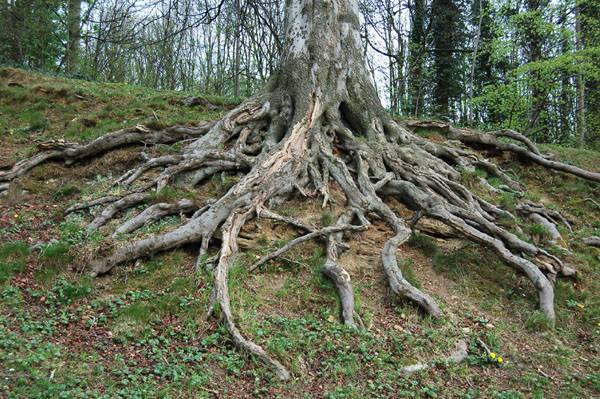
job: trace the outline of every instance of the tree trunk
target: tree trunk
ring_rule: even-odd
[[[424,54],[426,49],[425,36],[425,20],[426,6],[424,0],[414,0],[414,4],[409,2],[409,7],[411,11],[411,29],[409,47],[409,73],[408,80],[410,99],[410,109],[409,114],[417,117],[421,115],[421,100],[422,94],[423,66]]]
[[[68,23],[68,38],[66,60],[66,68],[67,72],[72,74],[76,71],[79,52],[80,38],[81,10],[81,0],[68,0],[68,11],[67,15]]]
[[[362,44],[359,31],[360,27],[357,0],[328,1],[298,0],[288,0],[286,20],[286,48],[282,65],[275,77],[274,86],[278,92],[291,98],[296,120],[304,116],[314,95],[319,96],[323,113],[339,112],[351,118],[345,122],[365,134],[374,115],[382,116],[385,112],[380,103],[376,92],[370,80],[362,54]]]
[[[581,73],[576,73],[576,130],[580,148],[584,146],[586,141],[586,125],[585,121],[586,117],[585,106],[585,83]],[[576,1],[575,10],[575,28],[576,52],[582,49],[581,13],[579,1]]]
[[[543,59],[543,48],[544,38],[541,31],[540,22],[542,18],[541,12],[547,5],[547,0],[526,0],[527,10],[530,14],[528,30],[526,33],[528,42],[527,47],[528,62],[533,63]],[[540,120],[547,104],[547,93],[545,87],[545,77],[541,75],[539,71],[535,69],[531,72],[530,84],[531,96],[532,101],[528,125],[528,130],[534,134],[538,131],[542,121]]]
[[[240,92],[240,66],[241,46],[240,42],[241,28],[240,18],[242,17],[240,6],[240,0],[235,0],[234,3],[235,32],[234,39],[234,72],[233,76],[234,80],[234,96],[239,98]]]

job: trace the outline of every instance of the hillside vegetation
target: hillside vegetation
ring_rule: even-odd
[[[205,317],[213,278],[203,268],[195,269],[196,247],[185,248],[119,267],[107,275],[93,279],[86,276],[86,263],[107,241],[101,231],[115,229],[116,221],[89,235],[85,228],[96,208],[63,216],[66,209],[76,201],[97,198],[108,191],[119,192],[113,181],[138,162],[141,151],[151,155],[173,153],[173,146],[159,145],[150,147],[131,146],[79,164],[77,168],[58,163],[42,164],[15,182],[0,201],[0,396],[31,398],[262,397],[303,398],[428,397],[502,398],[543,397],[583,398],[600,396],[600,250],[582,244],[581,238],[600,234],[600,186],[509,157],[495,160],[527,189],[529,199],[561,212],[573,225],[573,231],[561,229],[564,241],[551,246],[543,226],[532,224],[519,225],[524,239],[541,243],[578,270],[578,278],[555,282],[557,323],[554,329],[537,309],[536,293],[527,279],[501,263],[491,251],[448,234],[429,236],[426,220],[398,254],[403,273],[413,285],[426,289],[443,308],[445,316],[439,321],[426,316],[415,306],[391,296],[380,262],[380,249],[390,233],[384,225],[375,223],[364,232],[357,232],[341,261],[354,283],[357,310],[364,328],[350,328],[339,323],[340,304],[333,284],[322,275],[325,252],[319,242],[309,242],[249,273],[248,266],[298,235],[289,227],[261,219],[247,225],[238,241],[244,252],[231,271],[229,286],[238,325],[253,340],[288,366],[294,375],[291,382],[281,384],[263,364],[235,349],[224,326]],[[138,124],[151,128],[175,124],[193,124],[218,118],[240,100],[204,96],[197,106],[184,105],[189,93],[153,90],[121,84],[105,84],[40,75],[13,69],[0,69],[0,169],[36,152],[36,143],[48,140],[85,141],[114,130]],[[199,204],[232,186],[236,178],[221,174],[197,191],[162,190],[150,201],[167,202],[184,197]],[[279,214],[303,214],[303,222],[328,225],[336,218],[331,208],[322,208],[319,199],[287,202]],[[540,147],[566,162],[600,172],[600,152],[544,145]],[[178,225],[182,216],[170,216],[116,240],[138,238]],[[458,341],[467,340],[469,357],[458,365],[447,361]],[[488,200],[512,210],[519,197],[501,190]],[[403,367],[434,359],[431,369],[409,373]],[[464,174],[464,183],[477,190],[476,177],[488,178],[483,171],[477,175]],[[423,130],[417,133],[434,139],[438,132]],[[335,186],[331,193],[334,200],[343,196]],[[401,204],[393,203],[395,211],[407,213]]]

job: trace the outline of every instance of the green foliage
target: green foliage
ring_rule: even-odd
[[[93,289],[91,279],[87,278],[82,279],[79,281],[72,282],[61,278],[55,285],[52,290],[52,292],[55,296],[55,298],[58,303],[68,305],[90,294]]]
[[[24,271],[26,263],[26,259],[29,253],[29,248],[25,243],[18,241],[7,243],[0,246],[0,284],[6,281],[15,273]]]
[[[25,110],[21,115],[22,120],[27,124],[27,131],[42,131],[47,128],[49,124],[45,117],[43,112],[34,109]]]
[[[407,243],[411,246],[419,249],[424,255],[429,256],[434,256],[439,253],[439,249],[435,243],[435,242],[431,237],[424,234],[416,233],[412,234]]]
[[[536,310],[536,311],[532,312],[530,316],[526,319],[525,324],[526,328],[531,331],[538,331],[536,332],[552,330],[553,326],[552,323],[544,313]]]
[[[421,288],[421,284],[414,270],[414,259],[406,259],[400,263],[400,268],[403,275],[406,280],[413,286],[417,288]]]
[[[321,214],[320,221],[322,226],[324,227],[329,226],[332,224],[333,220],[333,216],[328,212],[325,212]]]
[[[62,197],[68,197],[81,192],[81,190],[76,185],[70,184],[66,184],[66,185],[60,188],[53,194],[54,198],[58,199]]]
[[[56,67],[56,63],[63,51],[67,33],[61,17],[64,4],[63,0],[32,0],[24,4],[20,2],[7,2],[0,6],[0,25],[4,27],[0,32],[0,64],[22,66],[39,69],[51,69]]]
[[[546,238],[550,236],[550,232],[545,228],[545,226],[538,224],[534,224],[530,226],[529,231],[532,236],[537,236],[542,238]]]
[[[148,202],[152,203],[171,202],[178,200],[183,198],[185,194],[181,190],[168,186],[156,191],[152,192],[149,197]]]

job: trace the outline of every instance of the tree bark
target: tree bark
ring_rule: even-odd
[[[577,94],[576,99],[576,129],[580,147],[584,147],[586,140],[586,132],[585,91],[586,91],[584,79],[581,73],[576,73],[576,90]],[[576,50],[578,51],[582,49],[581,13],[580,8],[579,0],[577,0],[575,7],[575,30]]]
[[[67,15],[68,23],[68,38],[66,60],[66,69],[68,73],[74,73],[76,70],[78,60],[80,40],[81,16],[81,0],[68,0],[68,11]]]

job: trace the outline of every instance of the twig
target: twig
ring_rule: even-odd
[[[250,273],[263,264],[287,252],[300,243],[307,241],[316,237],[347,230],[356,231],[360,231],[366,229],[366,226],[362,225],[358,226],[350,225],[340,225],[336,226],[326,227],[320,230],[313,231],[305,235],[299,237],[291,241],[282,248],[263,257],[249,268]]]

